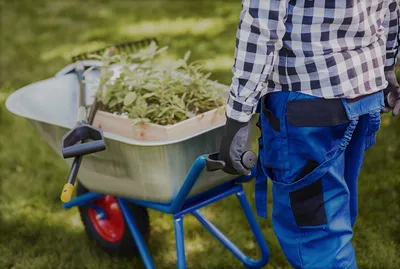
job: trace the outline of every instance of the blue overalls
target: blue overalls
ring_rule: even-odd
[[[354,251],[351,241],[353,234],[352,228],[357,217],[357,180],[363,161],[364,152],[375,143],[375,137],[380,125],[380,111],[384,104],[382,91],[353,100],[340,99],[332,100],[322,99],[296,92],[280,92],[267,94],[262,102],[259,120],[261,135],[259,142],[259,159],[262,171],[272,180],[273,205],[272,220],[273,228],[282,249],[292,266],[296,268],[324,269],[331,268],[357,268]],[[256,180],[256,204],[259,215],[266,217],[265,206],[265,196],[266,183],[261,173]]]

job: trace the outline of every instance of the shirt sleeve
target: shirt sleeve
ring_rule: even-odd
[[[387,37],[386,50],[386,56],[385,69],[387,70],[394,69],[394,65],[396,64],[397,60],[397,56],[399,48],[399,33],[400,21],[399,23],[400,17],[399,5],[397,0],[392,0],[391,4],[389,5],[387,13],[383,22],[383,26],[385,27]]]
[[[242,10],[236,36],[235,59],[232,69],[233,75],[226,111],[227,117],[243,122],[249,121],[256,108],[266,82],[271,71],[278,52],[282,47],[282,39],[285,32],[285,21],[286,19],[288,0],[242,0]]]

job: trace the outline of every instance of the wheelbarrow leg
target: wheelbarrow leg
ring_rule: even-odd
[[[135,243],[141,256],[146,269],[155,269],[154,263],[143,238],[138,228],[134,219],[125,203],[124,199],[118,198],[117,199],[117,200],[119,204],[127,225],[131,233]]]
[[[270,256],[269,251],[268,245],[265,239],[261,229],[246,197],[244,190],[239,191],[236,195],[241,205],[253,233],[261,251],[262,255],[261,259],[257,262],[255,262],[250,259],[246,259],[245,263],[243,264],[249,268],[260,268],[264,266],[268,261]]]
[[[177,217],[179,218],[174,218],[174,222],[175,234],[176,242],[177,262],[177,268],[180,269],[186,269],[186,261],[184,243],[184,234],[183,221],[183,217]]]
[[[257,260],[252,259],[246,255],[229,239],[213,224],[204,216],[200,212],[198,209],[194,210],[192,213],[205,228],[215,237],[231,252],[243,263],[246,268],[253,269],[257,269],[261,268],[267,264],[269,259],[269,249],[256,218],[253,213],[250,205],[247,199],[242,186],[241,185],[236,187],[240,189],[236,193],[236,195],[239,200],[246,217],[257,242],[261,251],[261,258]]]

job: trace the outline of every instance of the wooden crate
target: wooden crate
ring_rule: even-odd
[[[212,127],[224,125],[226,121],[226,117],[224,111],[224,107],[220,107],[206,112],[180,122],[176,124],[164,126],[150,123],[141,122],[134,125],[132,120],[121,116],[102,111],[98,111],[94,120],[93,125],[94,126],[101,129],[105,132],[114,133],[124,137],[147,141],[164,141],[177,140],[194,135]]]

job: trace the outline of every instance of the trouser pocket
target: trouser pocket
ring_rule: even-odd
[[[260,114],[261,135],[259,143],[263,145],[260,150],[262,165],[265,172],[271,179],[280,178],[284,177],[285,170],[287,169],[287,144],[285,123],[283,117],[285,107],[286,99],[283,95],[278,95],[274,94],[273,97],[283,97],[282,102],[278,102],[277,106],[269,107],[267,99],[271,97],[268,94],[264,100],[263,98]]]

